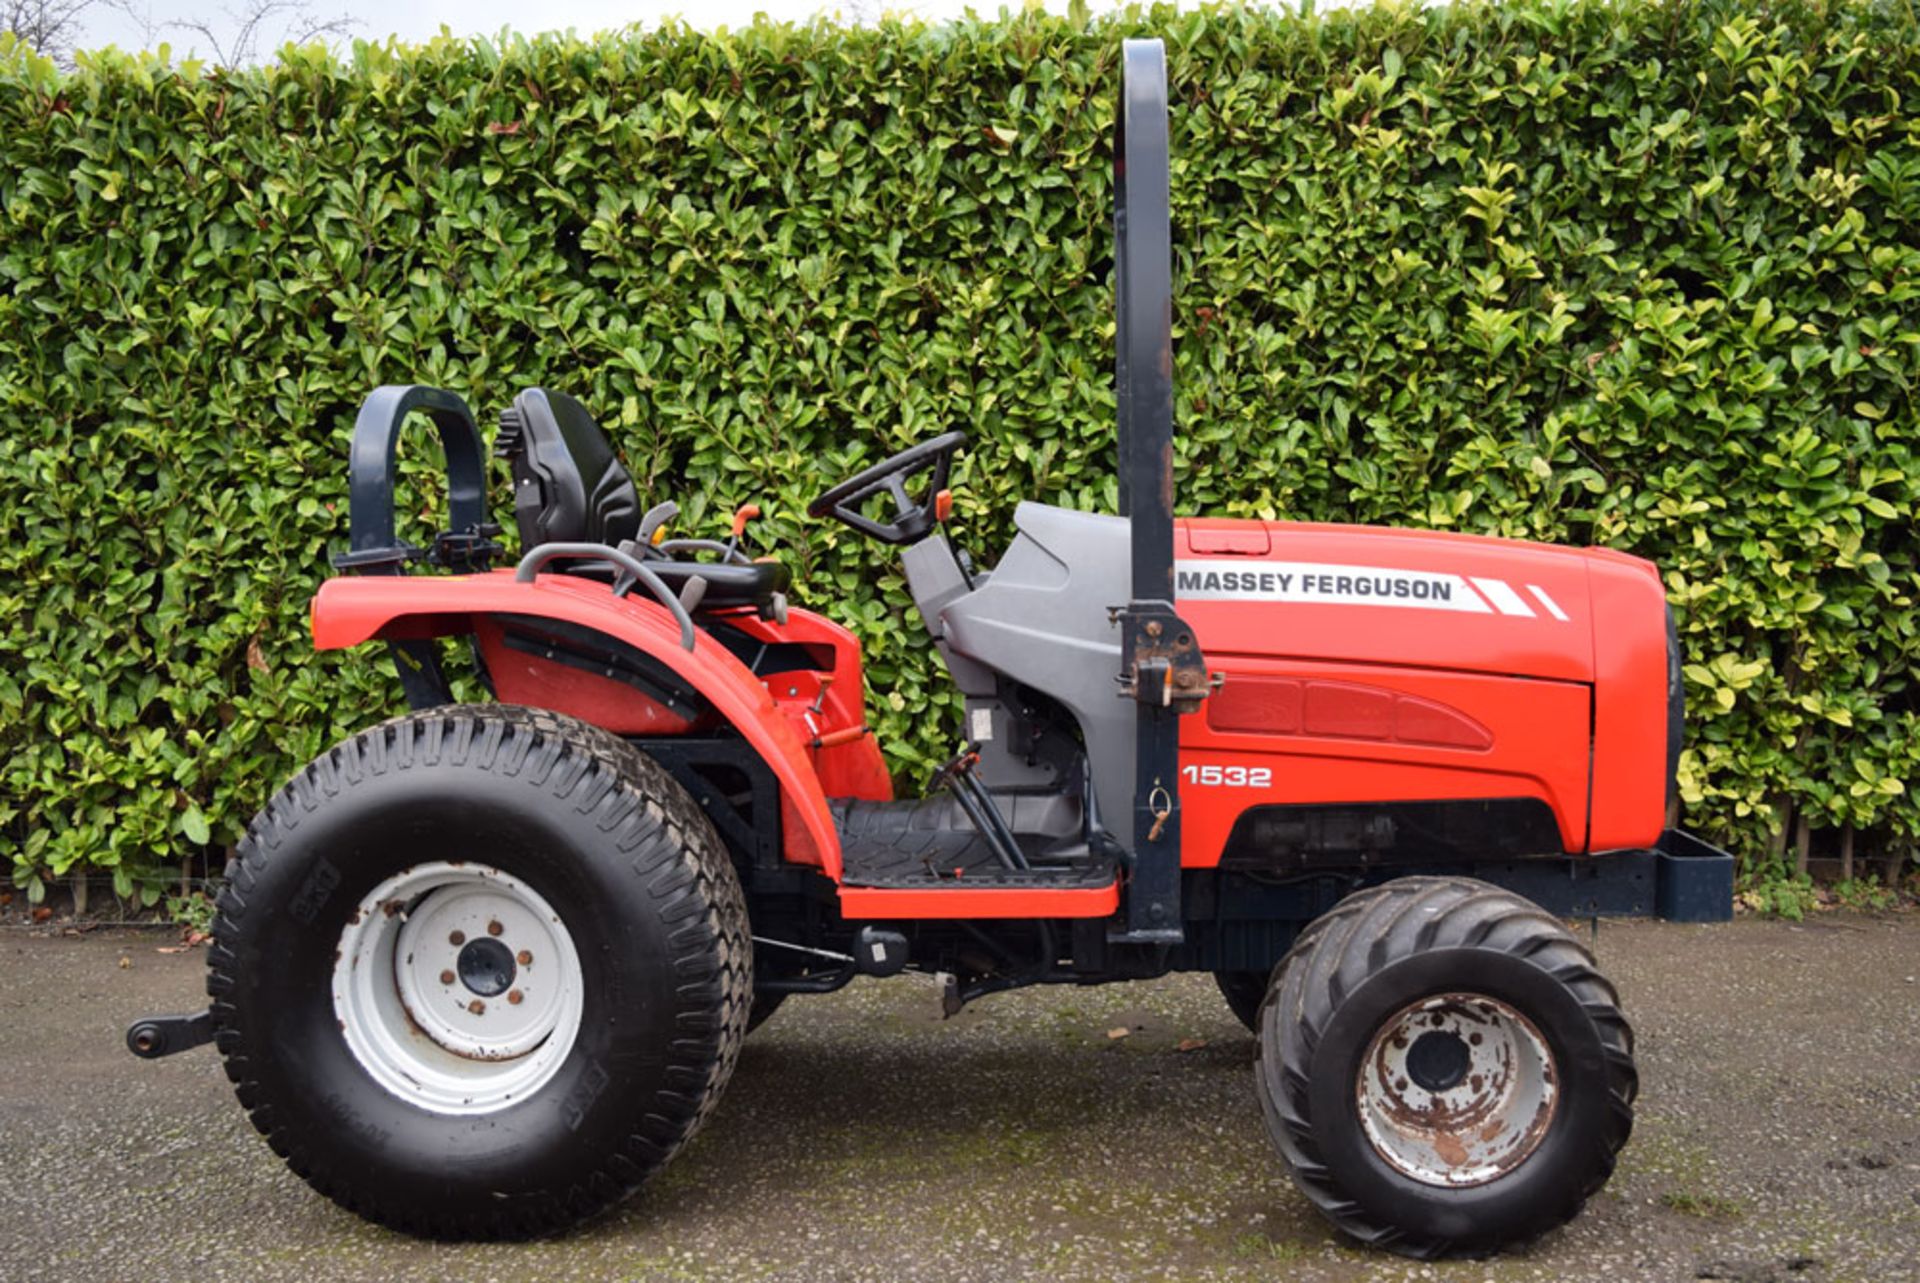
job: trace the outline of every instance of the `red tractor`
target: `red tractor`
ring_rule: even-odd
[[[1664,826],[1682,730],[1676,638],[1655,567],[1631,556],[1459,535],[1277,522],[1174,518],[1166,76],[1160,42],[1135,39],[1124,50],[1115,173],[1119,515],[1021,503],[1010,547],[984,571],[945,534],[957,431],[923,442],[829,488],[808,509],[897,547],[931,646],[965,699],[958,749],[919,798],[898,798],[867,722],[859,639],[826,617],[788,604],[789,569],[744,551],[745,508],[725,540],[663,537],[672,502],[648,509],[588,410],[560,392],[528,389],[502,414],[494,451],[510,463],[522,557],[497,570],[480,433],[459,397],[426,387],[383,387],[364,404],[351,441],[351,546],[311,606],[318,648],[387,642],[412,710],[331,748],[265,803],[228,870],[209,959],[208,1012],[136,1022],[128,1043],[150,1057],[212,1040],[256,1127],[310,1185],[360,1215],[422,1236],[486,1238],[550,1233],[623,1199],[666,1163],[715,1108],[747,1034],[787,998],[912,969],[944,976],[947,1010],[999,990],[1207,971],[1260,1044],[1255,1085],[1275,1143],[1300,1190],[1356,1239],[1414,1255],[1488,1251],[1562,1224],[1606,1181],[1632,1124],[1633,1038],[1611,987],[1561,919],[1634,914],[1707,921],[1731,914],[1730,858]],[[392,462],[403,422],[418,411],[435,423],[445,450],[451,527],[422,550],[394,537]],[[455,703],[438,639],[462,636],[492,702]]]

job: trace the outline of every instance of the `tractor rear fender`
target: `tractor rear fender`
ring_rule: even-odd
[[[682,645],[680,627],[665,609],[649,600],[611,595],[604,584],[562,575],[540,575],[531,583],[517,582],[510,569],[475,575],[419,577],[401,575],[333,578],[323,584],[311,604],[311,626],[317,650],[348,648],[373,640],[396,641],[475,633],[490,656],[498,653],[501,617],[537,618],[590,630],[636,649],[680,678],[757,751],[780,784],[783,852],[789,860],[819,865],[837,883],[841,876],[840,845],[818,774],[794,725],[777,708],[765,685],[727,649],[700,630],[690,651]],[[593,703],[566,699],[563,685],[549,683],[552,698],[540,698],[537,685],[502,685],[503,698],[540,705],[592,719]],[[579,691],[587,683],[615,684],[589,673],[557,668],[578,680],[565,684]],[[685,725],[669,716],[659,729],[670,734]],[[636,726],[608,727],[632,732]]]

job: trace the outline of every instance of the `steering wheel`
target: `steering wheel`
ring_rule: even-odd
[[[813,500],[807,510],[809,517],[833,516],[853,528],[889,544],[910,545],[926,537],[938,520],[932,504],[939,492],[945,489],[954,455],[967,439],[965,432],[953,431],[914,445],[836,485]],[[877,521],[862,514],[858,506],[883,490],[891,494],[897,510],[891,521]],[[907,493],[907,479],[929,471],[933,473],[917,499]]]

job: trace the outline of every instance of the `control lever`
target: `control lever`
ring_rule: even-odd
[[[991,796],[973,773],[973,767],[978,761],[978,745],[972,743],[934,771],[926,791],[930,793],[945,784],[977,832],[985,838],[999,863],[1008,870],[1028,870],[1030,866]]]
[[[690,615],[697,610],[706,593],[709,581],[701,575],[693,575],[686,579],[679,594],[679,601]]]
[[[726,545],[727,556],[731,559],[737,553],[748,521],[761,516],[761,508],[756,504],[749,503],[741,506],[733,513],[729,539]]]
[[[679,509],[674,501],[666,500],[649,509],[642,517],[634,541],[645,547],[651,547],[656,533],[669,521],[678,515]]]

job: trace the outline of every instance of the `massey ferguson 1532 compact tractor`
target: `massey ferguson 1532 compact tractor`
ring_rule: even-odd
[[[1014,539],[988,571],[947,535],[955,431],[915,445],[822,492],[808,510],[898,548],[929,645],[965,699],[953,755],[918,798],[898,798],[867,723],[860,641],[826,617],[788,604],[789,569],[745,550],[746,507],[725,539],[663,537],[673,502],[640,495],[586,408],[559,391],[526,389],[501,416],[494,452],[509,462],[522,556],[498,570],[481,436],[461,399],[430,387],[381,387],[362,407],[351,438],[351,545],[311,605],[318,648],[386,642],[412,710],[329,749],[264,804],[228,869],[209,956],[208,1011],[136,1022],[128,1045],[150,1057],[213,1041],[255,1126],[311,1186],[359,1215],[422,1236],[488,1239],[555,1232],[628,1196],[687,1143],[718,1103],[745,1037],[787,998],[911,970],[943,976],[946,1010],[1001,990],[1212,972],[1230,1010],[1258,1036],[1254,1086],[1278,1153],[1306,1198],[1355,1239],[1412,1255],[1487,1252],[1566,1222],[1607,1179],[1630,1130],[1636,1087],[1632,1034],[1612,988],[1562,920],[1628,914],[1711,921],[1731,915],[1730,857],[1664,826],[1682,734],[1676,637],[1655,566],[1631,556],[1454,534],[1173,516],[1168,108],[1162,43],[1125,42],[1114,166],[1119,514],[1019,504]],[[421,549],[395,538],[393,492],[396,439],[413,413],[432,420],[445,450],[450,528]],[[453,700],[439,639],[465,636],[488,703]]]

